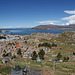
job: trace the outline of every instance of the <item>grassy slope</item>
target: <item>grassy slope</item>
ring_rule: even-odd
[[[75,75],[75,61],[69,60],[71,61],[60,63],[61,62],[56,62],[55,65],[55,71],[53,71],[53,62],[49,62],[45,61],[40,63],[35,62],[37,61],[32,61],[27,59],[21,58],[15,58],[13,62],[5,64],[0,63],[0,74],[3,75],[10,75],[11,69],[10,70],[11,65],[13,68],[16,64],[21,66],[24,67],[26,67],[24,66],[30,62],[30,64],[34,69],[43,70],[44,75],[61,75],[59,74],[64,75]],[[66,37],[65,33],[61,35],[59,36],[61,37],[54,38],[50,40],[46,41],[47,42],[53,42],[53,40],[57,39],[55,40],[60,41],[60,44],[59,42],[57,47],[53,47],[51,50],[51,53],[45,55],[45,59],[48,59],[46,60],[51,59],[53,59],[57,57],[52,57],[52,55],[57,54],[58,54],[60,51],[63,57],[62,56],[62,60],[64,56],[68,56],[70,52],[70,56],[73,56],[72,52],[75,51],[75,46],[70,46],[70,44],[67,44],[65,45],[64,41],[68,39],[72,39],[69,37],[71,35],[74,35],[71,33],[70,32],[68,37],[67,35]],[[73,43],[72,40],[71,42]],[[0,61],[2,60],[1,58]],[[28,68],[30,68],[29,66]]]

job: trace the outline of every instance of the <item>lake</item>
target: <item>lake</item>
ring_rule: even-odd
[[[12,29],[0,29],[0,30],[7,31],[9,32],[3,32],[0,34],[11,34],[9,33],[13,32],[13,34],[26,35],[28,35],[32,33],[50,33],[59,34],[66,31],[58,30],[38,30],[26,28],[14,28]]]

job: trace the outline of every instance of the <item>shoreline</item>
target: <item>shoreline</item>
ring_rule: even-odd
[[[11,34],[12,31],[13,35],[29,35],[33,33],[47,33],[60,34],[64,32],[75,32],[75,30],[66,30],[54,29],[47,30],[43,29],[45,30],[40,30],[28,28],[22,28],[24,29],[21,28],[17,29],[19,28],[15,29],[9,29],[5,30],[7,29],[3,30],[5,29],[1,30],[3,32],[0,32],[0,34]]]

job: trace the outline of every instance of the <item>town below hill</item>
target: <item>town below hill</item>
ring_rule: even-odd
[[[33,28],[31,29],[43,30],[49,30],[53,29],[62,30],[75,30],[75,24],[65,25],[55,25],[50,24],[46,25],[40,25]]]
[[[16,69],[15,65],[18,65],[22,67],[21,69],[20,67],[20,73],[25,73],[25,69],[24,68],[26,64],[27,68],[27,70],[26,68],[27,73],[31,73],[27,75],[31,75],[32,72],[32,75],[61,75],[59,74],[64,75],[75,75],[75,33],[73,32],[64,32],[60,34],[46,33],[33,33],[29,35],[16,35],[10,34],[12,35],[5,34],[1,34],[0,37],[0,74],[3,75],[10,75],[12,73],[14,75],[18,72]],[[43,74],[40,74],[41,73]]]

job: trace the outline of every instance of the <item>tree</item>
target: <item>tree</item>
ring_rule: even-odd
[[[38,56],[35,50],[32,54],[32,60],[36,60],[37,56]]]
[[[39,44],[38,47],[41,47],[43,45]]]
[[[17,57],[16,56],[15,54],[13,57],[12,55],[12,59]]]
[[[53,43],[52,42],[52,47],[57,47],[57,44]]]
[[[2,36],[0,36],[0,39],[6,39],[6,37]]]
[[[3,53],[2,57],[6,57],[5,53],[4,55]]]
[[[64,57],[63,60],[65,62],[67,62],[69,59],[69,57]]]
[[[24,42],[27,43],[27,41]]]
[[[19,47],[19,50],[17,52],[18,55],[21,55],[21,49]]]
[[[42,48],[38,54],[40,58],[40,59],[44,59],[45,52]]]
[[[57,56],[58,61],[62,56],[60,52],[59,52]]]
[[[49,47],[51,50],[51,44],[46,42],[47,43],[39,44],[38,47],[44,47],[42,46],[46,47]]]

